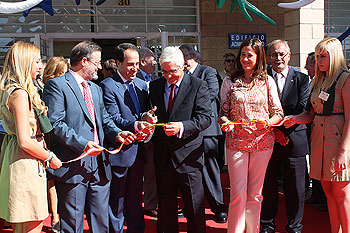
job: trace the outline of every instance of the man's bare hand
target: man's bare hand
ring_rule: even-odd
[[[129,144],[133,143],[133,142],[136,138],[136,136],[131,132],[127,131],[123,131],[119,133],[117,137],[117,140],[122,143],[125,143],[125,145],[129,145]]]
[[[166,135],[168,136],[172,136],[178,134],[180,131],[180,127],[181,129],[180,123],[176,122],[172,122],[168,123],[164,126],[163,127],[164,130]]]
[[[149,134],[146,134],[141,132],[139,133],[138,134],[136,140],[140,142],[142,142],[146,140],[149,136]]]
[[[146,112],[142,115],[142,121],[146,121],[151,124],[155,124],[158,120],[156,115],[155,117],[155,114],[154,114],[157,109],[156,105],[155,107],[154,105],[153,109],[150,110]]]
[[[151,124],[146,121],[139,121],[137,127],[139,131],[140,131],[144,134],[148,135],[152,133],[153,133],[155,127],[150,126],[153,124]]]
[[[84,150],[84,151],[88,151],[89,149],[89,155],[92,156],[96,156],[100,154],[100,153],[105,149],[93,141],[89,141]]]

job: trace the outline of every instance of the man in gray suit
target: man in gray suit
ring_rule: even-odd
[[[74,159],[84,152],[90,150],[91,154],[77,161],[65,164],[59,169],[47,171],[54,177],[59,201],[59,212],[61,223],[61,232],[83,232],[84,212],[87,218],[91,232],[98,232],[105,233],[109,231],[108,214],[108,205],[111,171],[108,156],[103,152],[104,148],[100,146],[105,140],[118,145],[117,141],[122,142],[126,139],[126,144],[130,144],[135,138],[131,132],[120,130],[113,122],[110,116],[106,111],[103,101],[101,88],[90,81],[97,76],[97,72],[101,67],[101,47],[91,41],[85,41],[78,44],[72,49],[70,61],[71,69],[62,76],[51,80],[46,83],[43,94],[43,100],[49,109],[48,113],[49,119],[53,127],[51,138],[51,149],[61,161],[68,161]]]

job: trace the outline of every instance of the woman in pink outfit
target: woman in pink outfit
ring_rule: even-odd
[[[283,112],[274,80],[266,74],[266,57],[263,45],[261,41],[257,39],[247,39],[241,45],[238,54],[238,58],[235,62],[235,71],[231,76],[224,79],[221,91],[221,103],[219,116],[218,120],[226,134],[226,152],[230,181],[231,190],[228,217],[228,233],[259,233],[260,212],[262,199],[262,190],[266,169],[273,150],[275,139],[271,125],[280,123],[283,118]],[[250,122],[252,123],[232,124],[234,122]]]

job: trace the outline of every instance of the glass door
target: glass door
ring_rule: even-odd
[[[162,51],[162,49],[168,46],[168,32],[164,31],[166,32],[152,33],[148,35],[144,38],[141,38],[141,46],[145,48],[149,48],[155,54],[157,61],[158,61]],[[159,76],[161,75],[160,72],[160,64],[158,63],[157,67],[156,65],[155,73]]]

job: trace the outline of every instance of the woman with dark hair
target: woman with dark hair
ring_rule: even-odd
[[[259,233],[260,212],[262,199],[262,190],[264,178],[267,166],[272,153],[275,140],[271,125],[280,123],[283,118],[283,112],[274,80],[266,74],[266,55],[261,41],[257,39],[247,39],[241,44],[235,64],[235,71],[231,76],[224,79],[221,90],[221,104],[218,122],[226,133],[226,152],[231,188],[228,218],[228,233]]]
[[[316,61],[316,71],[309,100],[305,110],[302,114],[286,117],[285,126],[290,127],[296,124],[304,124],[312,122],[311,138],[310,177],[314,179],[320,180],[327,198],[328,207],[332,233],[350,233],[350,152],[349,152],[350,140],[350,72],[347,67],[340,41],[335,38],[325,38],[317,44],[315,49]]]

